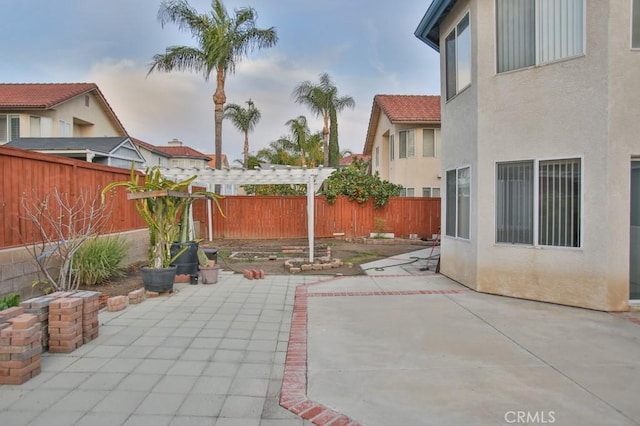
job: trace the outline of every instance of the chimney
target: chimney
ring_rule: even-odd
[[[182,142],[178,139],[176,138],[174,138],[168,142],[168,146],[182,146]]]

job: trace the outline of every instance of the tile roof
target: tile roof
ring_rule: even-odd
[[[216,156],[215,154],[210,154],[207,156],[211,159],[208,164],[210,168],[215,168],[215,164]],[[225,154],[222,154],[221,159],[222,167],[229,168],[229,165],[227,157]]]
[[[2,83],[0,86],[0,108],[29,108],[48,109],[60,103],[82,94],[99,89],[95,83],[44,83],[12,84]]]
[[[438,95],[375,95],[374,98],[363,153],[371,156],[373,148],[374,140],[381,114],[384,113],[392,123],[432,123],[439,124],[441,121],[441,114],[440,107],[441,97]]]
[[[440,109],[440,96],[434,95],[427,96],[417,95],[376,95],[373,102],[377,103],[387,116],[391,122],[440,122],[441,118]]]
[[[169,155],[172,157],[178,157],[199,158],[209,160],[210,156],[202,153],[190,147],[186,146],[155,146],[155,149],[159,151]]]
[[[346,166],[351,164],[357,159],[361,160],[366,162],[371,160],[371,156],[370,155],[358,154],[352,154],[341,158],[338,163],[342,166]]]

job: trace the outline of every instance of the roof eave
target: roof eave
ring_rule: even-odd
[[[419,24],[414,33],[417,38],[438,52],[440,51],[439,40],[439,26],[441,22],[446,16],[456,0],[433,0]]]

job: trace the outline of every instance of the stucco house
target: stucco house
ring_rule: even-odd
[[[387,95],[379,94],[374,97],[363,153],[371,159],[370,170],[372,174],[377,172],[381,179],[403,186],[403,196],[414,197],[441,197],[441,169],[440,154],[441,148],[440,125],[440,96],[406,95]]]
[[[127,136],[127,132],[95,83],[39,83],[37,84],[0,84],[0,145],[21,137],[100,137]]]
[[[560,2],[545,0],[433,0],[414,34],[440,54],[442,106],[442,164],[445,182],[440,272],[478,291],[608,311],[623,311],[640,302],[640,80],[640,0],[567,0]]]

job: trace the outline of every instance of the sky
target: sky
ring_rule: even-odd
[[[244,105],[250,98],[261,112],[261,120],[249,137],[249,151],[253,154],[288,133],[286,122],[301,115],[306,115],[312,132],[322,130],[322,120],[292,98],[291,93],[297,85],[305,81],[318,82],[320,73],[328,73],[338,90],[339,96],[351,96],[355,102],[354,110],[344,110],[338,117],[340,149],[362,154],[374,96],[380,94],[438,95],[440,91],[439,58],[437,52],[418,40],[413,33],[430,4],[430,0],[403,0],[392,2],[362,0],[225,0],[224,4],[230,14],[238,7],[253,7],[258,15],[257,26],[262,29],[274,27],[280,40],[274,47],[252,52],[237,65],[234,74],[228,76],[225,87],[228,102]],[[215,73],[208,81],[200,74],[190,72],[148,73],[152,57],[173,45],[197,46],[190,34],[169,23],[163,27],[156,18],[161,0],[0,0],[2,23],[0,27],[4,58],[0,73],[2,83],[60,83],[83,82],[96,83],[130,136],[157,145],[165,145],[173,137],[206,154],[214,153],[213,94],[215,90]],[[225,120],[223,127],[223,152],[232,164],[241,159],[244,136]],[[202,14],[211,11],[211,0],[189,0],[189,4]]]

